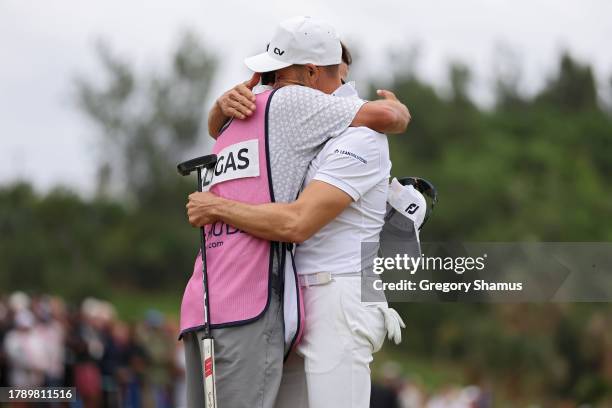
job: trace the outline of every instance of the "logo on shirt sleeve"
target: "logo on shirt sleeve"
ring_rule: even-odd
[[[364,164],[367,164],[367,160],[360,156],[354,153],[347,150],[339,149],[335,149],[334,152],[334,154],[338,154],[348,156],[354,158],[358,160]]]

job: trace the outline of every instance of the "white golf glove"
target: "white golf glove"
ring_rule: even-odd
[[[401,329],[407,327],[401,317],[396,310],[387,306],[379,306],[380,309],[384,316],[388,339],[393,341],[396,345],[400,344],[402,339],[401,336]]]

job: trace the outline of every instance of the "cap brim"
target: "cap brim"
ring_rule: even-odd
[[[273,71],[287,67],[293,64],[274,59],[266,52],[250,57],[246,58],[244,61],[247,67],[254,72],[263,73]]]

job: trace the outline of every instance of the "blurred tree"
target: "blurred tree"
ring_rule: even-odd
[[[598,106],[592,70],[566,54],[560,58],[558,73],[533,99],[521,94],[518,69],[503,72],[495,79],[496,103],[490,110],[478,108],[468,95],[470,72],[466,65],[453,64],[448,74],[452,92],[446,98],[412,72],[398,73],[390,86],[400,99],[408,103],[413,119],[405,135],[388,137],[395,176],[417,175],[431,180],[438,188],[440,200],[432,219],[421,234],[424,241],[516,241],[529,240],[554,241],[611,240],[612,228],[606,221],[612,213],[612,119]],[[557,305],[508,305],[502,316],[498,305],[440,304],[411,304],[394,304],[409,323],[405,349],[413,355],[435,360],[456,361],[470,374],[483,373],[497,381],[511,395],[543,395],[583,402],[598,401],[611,391],[602,385],[607,379],[604,369],[593,363],[582,334],[595,312],[610,312],[610,305],[587,305],[566,310]],[[525,405],[524,400],[514,405]]]
[[[152,74],[137,75],[131,66],[112,53],[107,45],[98,45],[98,51],[107,79],[103,86],[96,85],[93,80],[81,78],[77,80],[79,106],[101,131],[102,155],[98,175],[98,191],[103,197],[114,186],[120,185],[121,199],[132,205],[130,218],[101,240],[100,245],[106,272],[116,282],[123,282],[143,288],[158,287],[166,283],[178,288],[185,283],[183,278],[189,273],[197,244],[196,234],[186,221],[184,204],[188,193],[194,190],[194,180],[179,177],[175,166],[181,159],[206,154],[194,151],[204,136],[202,125],[205,121],[204,103],[216,71],[217,61],[193,33],[185,33],[171,59],[171,69],[166,75]]]
[[[521,76],[520,55],[508,45],[502,44],[495,48],[494,73],[495,77],[494,84],[495,100],[496,110],[506,110],[506,111],[524,108],[527,101],[520,89]]]
[[[112,53],[107,45],[100,44],[97,49],[108,81],[102,86],[94,85],[92,80],[77,78],[78,101],[82,111],[100,128],[103,144],[103,152],[99,175],[100,192],[106,190],[110,179],[124,187],[123,192],[140,206],[163,209],[174,204],[177,197],[184,189],[176,188],[182,184],[176,176],[175,165],[196,143],[201,135],[201,126],[205,118],[204,103],[216,70],[216,60],[204,47],[193,33],[187,33],[183,37],[172,58],[171,70],[167,75],[151,74],[138,77],[131,66]]]
[[[184,206],[187,194],[194,189],[194,181],[181,178],[176,171],[176,163],[187,156],[197,156],[193,150],[202,134],[201,127],[205,116],[204,103],[216,69],[216,59],[207,51],[194,34],[186,33],[171,58],[171,68],[166,75],[155,74],[137,75],[129,64],[114,55],[107,46],[99,45],[98,52],[107,81],[99,86],[92,80],[81,78],[76,80],[78,105],[100,130],[102,152],[98,175],[97,195],[91,203],[64,189],[58,189],[45,196],[36,195],[29,185],[17,184],[0,191],[0,288],[27,288],[31,290],[53,290],[68,296],[93,295],[105,292],[110,281],[116,286],[177,289],[183,286],[190,273],[198,242],[196,232],[186,223]],[[119,191],[118,200],[110,193],[113,188]]]
[[[455,105],[460,106],[464,105],[468,107],[472,105],[470,96],[469,95],[469,87],[471,79],[471,74],[468,67],[461,63],[453,63],[450,67],[449,77],[451,88],[451,98]]]
[[[102,202],[86,203],[74,192],[61,188],[57,188],[44,197],[37,195],[28,184],[20,183],[0,189],[0,287],[4,289],[23,289],[41,291],[53,291],[72,298],[99,295],[107,290],[107,281],[103,275],[104,263],[98,246],[118,222],[124,221],[125,212],[119,204],[110,202]]]
[[[548,84],[536,98],[536,101],[546,104],[554,106],[558,109],[569,111],[576,111],[599,110],[595,80],[590,66],[581,64],[577,61],[568,53],[564,53],[561,58],[559,70],[556,76],[551,79]]]
[[[441,204],[445,197],[453,197],[453,205],[440,205],[436,210],[435,220],[424,231],[424,238],[432,240],[606,240],[612,236],[612,229],[598,222],[612,213],[612,182],[609,177],[612,171],[612,144],[610,140],[612,125],[609,115],[601,110],[595,97],[594,82],[590,67],[578,64],[567,54],[561,57],[557,76],[533,100],[522,96],[518,90],[517,74],[512,72],[496,79],[497,103],[492,110],[478,109],[471,100],[468,91],[470,73],[466,66],[457,63],[450,67],[449,75],[452,91],[449,97],[443,98],[429,85],[421,81],[415,73],[398,74],[390,86],[401,99],[408,102],[413,118],[406,135],[390,137],[394,176],[419,175],[431,179],[441,192]],[[569,117],[566,109],[574,109]]]

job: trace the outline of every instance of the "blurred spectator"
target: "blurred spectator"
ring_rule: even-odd
[[[171,397],[172,385],[171,376],[172,372],[174,344],[177,341],[166,334],[164,330],[165,319],[161,312],[154,310],[149,310],[146,315],[144,325],[139,328],[138,335],[138,339],[149,359],[149,366],[146,372],[145,380],[146,382],[146,397],[150,404],[162,408],[172,408]]]
[[[480,395],[480,389],[475,386],[469,386],[464,388],[452,386],[450,386],[431,398],[427,404],[427,408],[475,408]]]
[[[400,404],[398,396],[402,381],[401,374],[401,368],[397,363],[391,362],[385,362],[382,367],[382,374],[380,383],[373,382],[372,386],[370,404],[370,408],[400,408]]]
[[[183,342],[179,342],[174,355],[175,368],[175,372],[176,376],[174,386],[174,407],[179,408],[187,408],[186,391],[186,381],[185,377],[186,363],[183,347]]]
[[[119,384],[120,406],[127,408],[137,408],[143,406],[159,408],[150,401],[145,402],[143,395],[144,378],[147,370],[147,359],[144,351],[141,345],[136,342],[135,335],[135,331],[133,326],[129,326],[127,331],[122,331],[122,337],[120,341],[121,355],[120,362],[117,373]]]
[[[389,387],[379,383],[373,382],[371,390],[370,407],[373,408],[401,408],[399,404],[398,396],[395,391]]]
[[[0,297],[0,387],[4,387],[8,386],[8,368],[3,346],[5,337],[7,333],[10,328],[10,319],[8,306],[6,304],[4,299]]]
[[[395,362],[386,362],[381,366],[380,383],[373,383],[372,388],[371,408],[489,408],[493,406],[491,393],[488,388],[475,385],[469,385],[464,387],[452,385],[447,385],[429,394],[419,382],[405,377],[402,374],[400,365]]]
[[[21,291],[0,298],[0,386],[68,386],[77,388],[77,401],[69,408],[186,408],[185,391],[185,362],[181,342],[177,341],[178,323],[168,319],[159,311],[149,310],[142,321],[133,323],[121,322],[110,303],[89,297],[77,307],[68,307],[60,298],[46,295],[31,297]],[[401,366],[394,362],[383,363],[379,379],[372,387],[371,408],[492,408],[492,398],[489,388],[481,384],[462,387],[449,385],[428,394],[420,383],[403,375]],[[49,406],[67,408],[67,405],[57,404]]]
[[[45,376],[44,385],[52,387],[60,386],[63,384],[65,355],[64,343],[65,329],[58,316],[54,316],[52,301],[50,297],[43,297],[32,303],[32,307],[34,314],[38,319],[38,323],[36,328],[37,336],[41,339],[44,344],[45,360]]]
[[[415,381],[405,380],[405,381],[399,393],[400,405],[401,408],[420,408],[424,407],[427,399],[427,397],[423,387]]]
[[[7,333],[4,340],[4,349],[8,366],[8,382],[10,386],[19,387],[35,387],[44,385],[45,379],[45,374],[47,367],[46,346],[43,339],[34,328],[36,322],[32,313],[26,309],[19,308],[15,313],[14,324],[14,328]]]
[[[69,406],[77,408],[135,408],[146,407],[157,408],[184,407],[184,363],[179,343],[176,338],[177,326],[175,322],[169,321],[159,311],[149,311],[142,323],[130,324],[117,319],[113,306],[107,302],[92,298],[85,299],[78,308],[68,308],[60,298],[44,295],[31,297],[21,292],[16,292],[5,298],[0,297],[0,386],[72,386],[77,388],[77,402]],[[50,406],[63,407],[67,405],[58,404]]]

